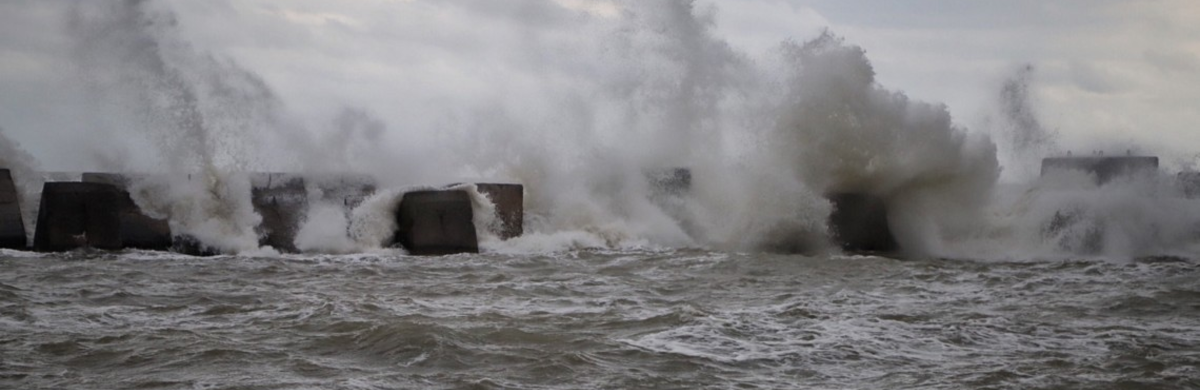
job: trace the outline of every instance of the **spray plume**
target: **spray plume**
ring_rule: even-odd
[[[715,34],[717,8],[686,0],[606,2],[612,12],[573,11],[560,3],[398,2],[396,12],[480,18],[475,28],[429,37],[397,36],[417,57],[433,55],[450,68],[400,62],[401,71],[443,82],[399,84],[392,95],[376,93],[365,107],[339,101],[325,122],[302,119],[286,107],[297,97],[280,95],[261,77],[231,59],[189,44],[170,3],[135,1],[74,4],[69,22],[80,72],[107,120],[99,122],[120,142],[143,143],[159,157],[131,159],[123,170],[168,170],[173,180],[147,181],[134,188],[139,205],[176,221],[178,228],[234,252],[256,249],[253,231],[260,220],[249,203],[249,180],[234,173],[261,170],[367,172],[385,187],[349,216],[328,205],[312,203],[296,246],[309,251],[340,253],[377,248],[393,230],[386,219],[406,189],[485,178],[526,184],[526,236],[506,241],[484,239],[484,250],[515,252],[583,248],[657,246],[804,252],[828,251],[829,194],[848,192],[868,194],[888,202],[892,227],[904,247],[919,255],[961,254],[964,242],[992,236],[998,223],[985,213],[1000,171],[996,147],[985,135],[956,125],[944,105],[920,102],[878,84],[865,52],[827,31],[804,43],[786,42],[766,58],[752,59]],[[1028,160],[1052,147],[1055,136],[1038,122],[1030,96],[1031,67],[1024,67],[1003,85],[999,101],[1003,131],[994,133],[1008,158]],[[690,167],[695,178],[688,196],[665,199],[657,195],[647,176],[670,167]],[[345,31],[374,31],[370,21],[343,19]]]

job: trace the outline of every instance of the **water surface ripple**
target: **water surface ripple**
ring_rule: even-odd
[[[427,258],[384,255],[196,258],[143,252],[113,254],[81,252],[44,256],[4,251],[0,264],[0,388],[389,389],[393,388],[556,389],[692,388],[1167,389],[1200,388],[1200,265],[1195,261],[1138,262],[1066,261],[993,263],[951,260],[895,260],[871,257],[811,257],[684,251],[576,252],[537,256],[469,255]]]

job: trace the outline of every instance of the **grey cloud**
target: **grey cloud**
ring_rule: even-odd
[[[957,30],[1008,29],[1018,28],[1038,30],[1068,26],[1103,25],[1103,21],[1099,19],[1094,11],[1120,1],[1114,0],[1081,0],[1050,2],[1035,0],[977,1],[951,1],[929,0],[897,1],[873,1],[869,2],[834,0],[795,0],[794,3],[809,5],[819,10],[831,20],[838,23],[865,25],[878,28]]]
[[[1195,54],[1179,50],[1155,49],[1150,49],[1143,52],[1143,58],[1149,63],[1160,70],[1166,72],[1173,72],[1194,73],[1200,69],[1200,59]]]
[[[1129,83],[1101,66],[1079,61],[1075,61],[1070,64],[1069,70],[1071,78],[1076,86],[1086,91],[1101,94],[1111,94],[1120,92],[1128,88]]]
[[[606,78],[636,87],[647,81],[636,74],[656,58],[671,53],[631,52],[629,59],[599,52],[619,50],[619,39],[661,40],[670,35],[618,36],[596,16],[558,6],[550,0],[420,0],[411,2],[295,0],[168,0],[151,4],[178,13],[178,33],[200,52],[231,59],[263,78],[291,108],[304,110],[310,117],[333,116],[342,105],[363,106],[389,125],[389,132],[417,132],[438,119],[422,111],[501,97],[509,102],[528,100],[535,110],[548,89],[556,85],[580,93],[578,100],[588,102],[587,80]],[[1046,2],[1031,0],[981,2],[797,0],[700,0],[696,4],[715,4],[717,32],[737,52],[756,53],[788,39],[807,41],[822,22],[853,44],[863,46],[876,68],[881,83],[925,100],[947,102],[957,118],[974,113],[969,96],[991,96],[989,81],[1007,72],[1009,64],[1029,61],[1048,70],[1032,89],[1057,88],[1065,102],[1082,102],[1081,94],[1105,99],[1132,90],[1156,91],[1179,101],[1195,101],[1196,95],[1179,80],[1200,70],[1198,57],[1179,48],[1195,47],[1195,34],[1160,31],[1148,35],[1131,12],[1109,12],[1116,0]],[[0,124],[39,156],[56,154],[79,160],[71,148],[52,146],[90,128],[86,115],[70,107],[81,99],[62,74],[71,64],[69,38],[62,33],[63,10],[77,1],[0,0]],[[1172,117],[1166,109],[1125,104],[1113,115]],[[285,12],[342,15],[323,24],[311,24],[286,18]],[[1069,120],[1080,109],[1059,106],[1044,109]],[[621,0],[622,6],[645,9],[664,2]],[[1137,8],[1163,8],[1166,3],[1144,2]],[[1192,129],[1181,120],[1175,127]]]

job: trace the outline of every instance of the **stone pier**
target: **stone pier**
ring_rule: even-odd
[[[17,190],[9,169],[0,169],[0,248],[15,249],[26,249],[28,245],[25,228],[20,206],[20,194]]]
[[[117,188],[108,184],[76,182],[49,182],[44,185],[42,194],[34,240],[34,249],[38,251],[62,251],[85,247],[115,250],[121,249],[123,244],[120,232],[122,195]]]

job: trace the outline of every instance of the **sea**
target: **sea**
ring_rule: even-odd
[[[482,254],[418,257],[383,251],[369,254],[190,257],[173,253],[80,251],[57,254],[0,251],[0,388],[21,389],[1190,389],[1200,388],[1200,261],[1182,258],[998,261],[834,255],[811,256],[682,249],[588,250],[522,255]]]

